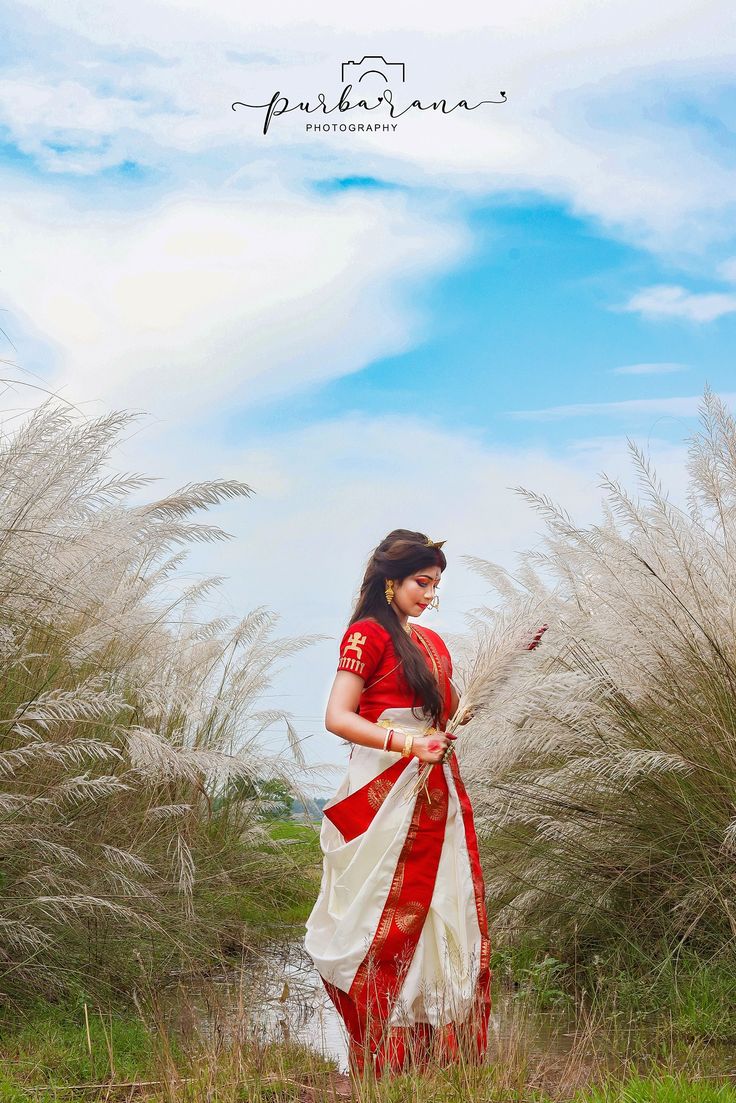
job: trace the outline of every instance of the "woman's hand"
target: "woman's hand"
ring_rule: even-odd
[[[445,732],[436,732],[423,736],[415,736],[412,745],[412,754],[424,762],[435,764],[441,762],[444,755],[449,745],[456,737],[452,734]]]

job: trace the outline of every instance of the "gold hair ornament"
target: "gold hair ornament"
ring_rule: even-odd
[[[433,548],[441,549],[444,544],[446,540],[437,541],[433,541],[427,537],[426,540],[426,545],[430,547],[435,547]]]

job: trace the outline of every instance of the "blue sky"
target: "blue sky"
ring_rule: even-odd
[[[9,338],[0,352],[20,383],[5,405],[31,405],[41,397],[23,382],[52,387],[90,416],[115,407],[146,411],[139,430],[119,449],[119,466],[161,475],[160,490],[213,476],[242,478],[258,491],[249,503],[220,509],[215,520],[234,534],[229,546],[194,550],[188,574],[225,574],[221,606],[237,614],[262,603],[280,612],[285,632],[323,632],[327,640],[297,658],[277,690],[305,721],[312,760],[335,754],[320,719],[339,640],[366,555],[390,527],[407,524],[448,540],[449,567],[436,629],[453,632],[485,594],[462,557],[472,554],[511,566],[518,551],[541,540],[539,523],[508,488],[520,484],[556,498],[584,523],[597,516],[599,471],[630,479],[626,435],[649,447],[676,499],[684,495],[686,447],[705,382],[735,404],[736,220],[734,21],[726,0],[579,3],[523,0],[511,7],[474,1],[454,11],[380,0],[365,9],[322,0],[306,15],[297,0],[287,0],[255,20],[229,0],[138,0],[81,11],[72,0],[31,1],[4,8],[0,69],[0,185],[3,195],[0,325]],[[256,116],[230,110],[234,99],[265,103],[276,87],[295,98],[339,91],[339,61],[370,53],[405,59],[412,94],[485,97],[507,89],[507,104],[459,116],[406,115],[395,134],[309,136],[296,115],[277,119],[266,137]],[[309,585],[294,562],[310,564]]]
[[[706,380],[714,389],[729,390],[736,373],[732,351],[736,344],[736,312],[705,324],[681,317],[651,318],[625,308],[634,290],[653,284],[670,283],[682,277],[682,268],[609,236],[589,220],[576,218],[560,206],[517,194],[463,212],[473,237],[473,255],[448,274],[415,290],[411,299],[424,318],[422,338],[405,353],[376,360],[361,371],[301,393],[231,415],[231,431],[261,432],[355,411],[379,415],[386,411],[425,418],[438,424],[450,419],[491,441],[517,444],[521,441],[559,445],[572,435],[608,432],[613,415],[622,431],[648,431],[656,420],[658,433],[678,439],[692,427],[680,417],[637,411],[613,413],[608,409],[538,422],[524,412],[576,404],[609,404],[641,399],[660,399],[701,392]],[[709,292],[715,281],[689,275],[688,284],[695,291]],[[360,181],[345,181],[345,187],[374,186]]]

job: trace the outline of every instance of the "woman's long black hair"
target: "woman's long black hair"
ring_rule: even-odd
[[[367,617],[373,618],[389,632],[397,656],[401,662],[406,681],[421,703],[422,714],[435,726],[439,726],[443,703],[437,680],[420,652],[419,647],[404,630],[394,610],[386,601],[385,586],[388,579],[398,582],[425,567],[439,566],[442,572],[446,567],[446,558],[441,549],[428,544],[428,537],[423,533],[397,528],[387,535],[376,548],[369,559],[358,599],[348,624]]]

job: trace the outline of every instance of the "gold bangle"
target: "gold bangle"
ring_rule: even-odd
[[[407,757],[411,756],[412,752],[412,748],[414,736],[413,733],[407,733],[406,735],[404,744],[402,752],[402,756]]]

